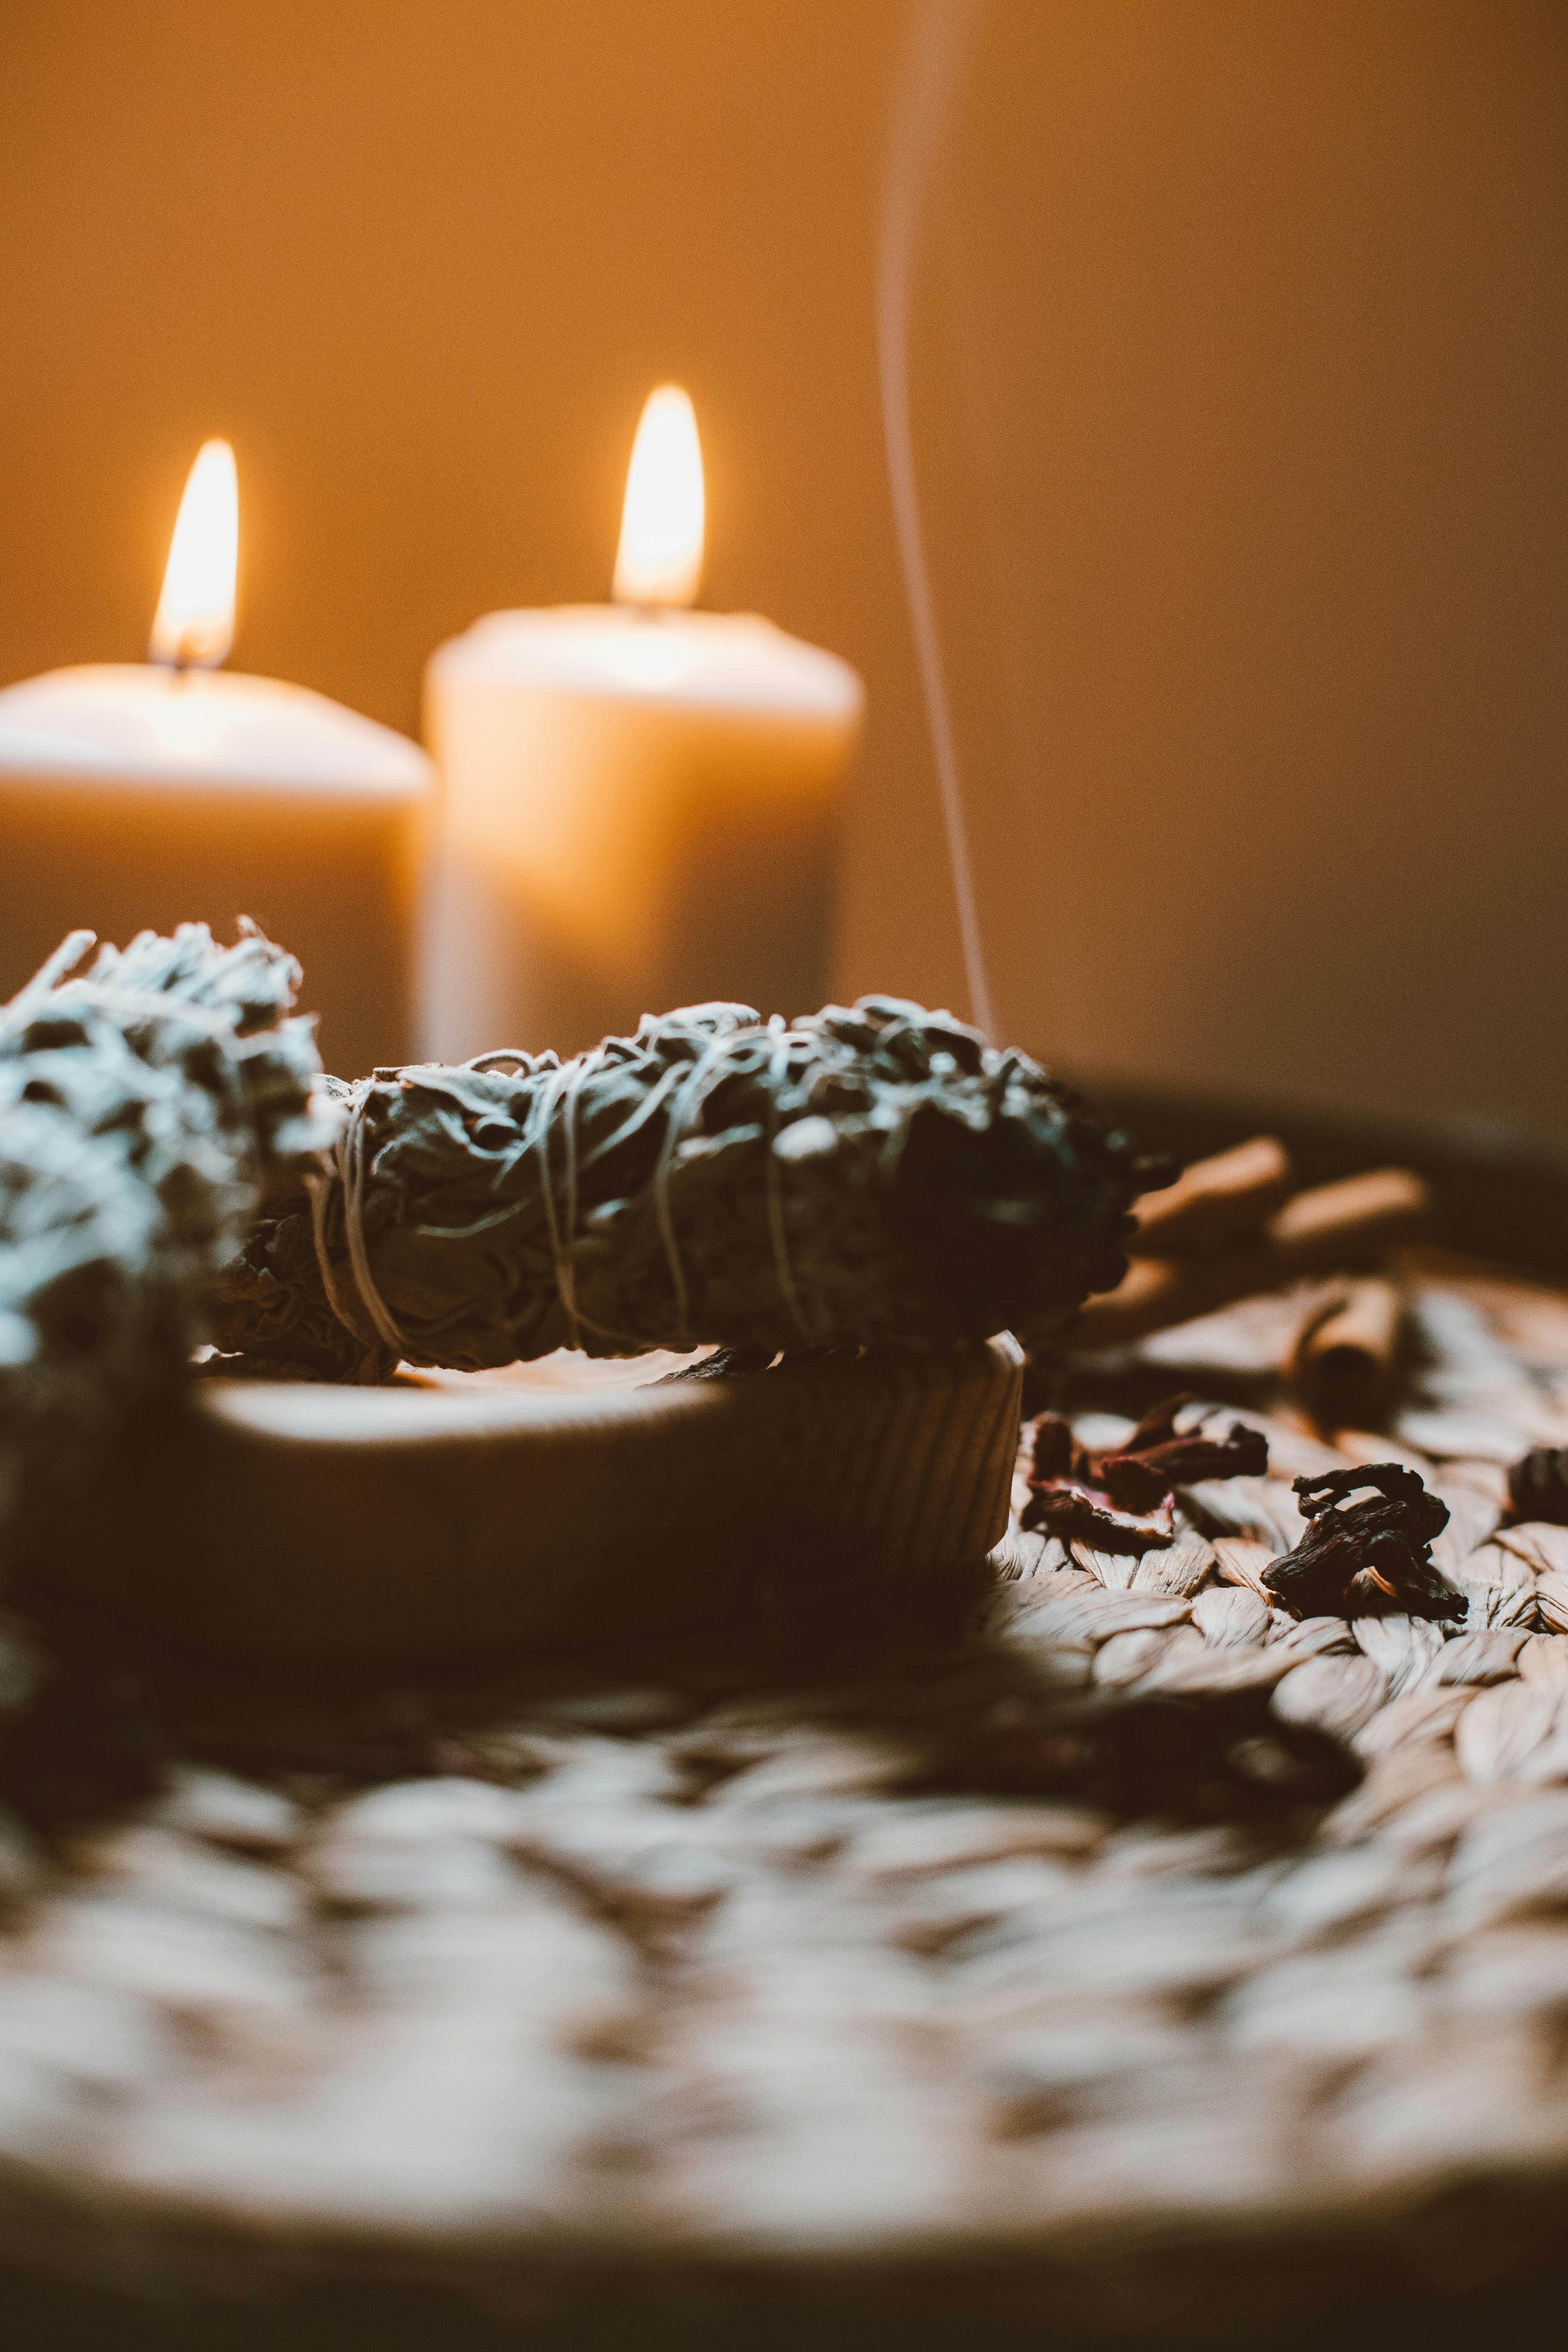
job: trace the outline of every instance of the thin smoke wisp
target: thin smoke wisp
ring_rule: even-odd
[[[938,782],[957,908],[971,1018],[989,1036],[994,1028],[958,759],[934,602],[922,534],[910,420],[908,353],[911,281],[925,196],[934,159],[946,127],[949,103],[972,43],[984,0],[915,0],[893,126],[879,241],[877,327],[882,416],[894,521]]]

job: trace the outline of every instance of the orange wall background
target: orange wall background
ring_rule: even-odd
[[[931,190],[915,299],[911,396],[1000,1028],[1077,1072],[1352,1109],[1510,1118],[1568,1139],[1568,10],[1546,0],[988,0]],[[709,604],[756,609],[850,657],[868,677],[872,716],[846,852],[839,982],[963,1003],[962,965],[886,488],[872,299],[879,194],[909,9],[874,0],[7,0],[0,35],[0,681],[67,661],[140,656],[185,468],[202,437],[228,435],[241,461],[243,605],[236,666],[299,679],[413,730],[427,651],[487,608],[604,593],[632,427],[647,388],[674,375],[696,399],[710,470]]]

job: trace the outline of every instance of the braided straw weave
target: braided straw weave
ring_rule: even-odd
[[[1137,1560],[1013,1537],[962,1646],[792,1681],[788,1666],[713,1645],[413,1691],[302,1687],[191,1674],[179,1693],[185,1758],[164,1792],[130,1817],[82,1832],[47,1864],[15,1837],[0,1963],[0,2251],[18,2264],[194,2292],[320,2276],[437,2283],[514,2320],[570,2298],[567,2283],[822,2282],[877,2310],[897,2283],[929,2311],[1049,2313],[1088,2326],[1247,2318],[1364,2275],[1465,2284],[1525,2260],[1568,2170],[1568,1528],[1502,1525],[1505,1465],[1529,1445],[1568,1439],[1568,1299],[1504,1280],[1429,1272],[1413,1294],[1426,1359],[1388,1435],[1321,1443],[1277,1412],[1269,1475],[1192,1494],[1178,1544]],[[1271,1686],[1275,1713],[1351,1738],[1365,1778],[1331,1807],[1244,1822],[1112,1818],[1077,1800],[920,1792],[920,1767],[952,1718],[1026,1662],[1100,1686]],[[1298,1623],[1268,1606],[1258,1575],[1297,1536],[1292,1475],[1394,1452],[1419,1466],[1452,1513],[1437,1557],[1471,1601],[1462,1633],[1397,1616]],[[1237,1367],[1268,1318],[1256,1304],[1205,1325],[1187,1353]],[[342,1759],[374,1738],[406,1743],[399,1776],[355,1786]]]

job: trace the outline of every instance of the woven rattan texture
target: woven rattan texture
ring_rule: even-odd
[[[1136,1560],[1011,1538],[956,1649],[900,1654],[802,1679],[773,1654],[698,1647],[397,1694],[192,1677],[184,1698],[187,1759],[153,1802],[75,1836],[58,1858],[12,1842],[0,1958],[0,2253],[94,2274],[210,2275],[265,2261],[468,2274],[489,2294],[561,2260],[938,2261],[1050,2272],[1057,2308],[1116,2313],[1133,2263],[1144,2316],[1268,2246],[1331,2249],[1428,2231],[1459,2188],[1524,2217],[1568,2158],[1568,1528],[1503,1525],[1506,1465],[1530,1444],[1568,1443],[1568,1299],[1499,1279],[1427,1273],[1414,1294],[1420,1349],[1393,1433],[1322,1443],[1275,1405],[1269,1475],[1194,1493],[1179,1546]],[[1115,1818],[1076,1801],[916,1792],[921,1762],[959,1710],[1032,1659],[1068,1684],[1270,1684],[1275,1711],[1353,1739],[1366,1777],[1334,1806],[1245,1822]],[[1258,1572],[1299,1533],[1289,1481],[1298,1471],[1397,1454],[1419,1466],[1453,1514],[1437,1555],[1471,1601],[1462,1633],[1397,1616],[1294,1622],[1268,1605]],[[1093,1442],[1110,1442],[1110,1403],[1195,1365],[1217,1392],[1264,1395],[1290,1310],[1263,1300],[1163,1339],[1093,1378]],[[426,1774],[353,1787],[330,1759],[391,1709],[426,1727]],[[1499,2257],[1507,2229],[1443,2247],[1457,2279]]]

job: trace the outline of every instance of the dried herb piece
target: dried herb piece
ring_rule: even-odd
[[[1161,1172],[1023,1055],[994,1051],[951,1016],[878,996],[785,1026],[737,1005],[715,1004],[672,1013],[563,1066],[552,1055],[491,1054],[460,1066],[413,1066],[334,1090],[345,1125],[330,1170],[261,1218],[216,1303],[219,1344],[246,1360],[269,1357],[329,1378],[381,1379],[400,1360],[477,1370],[574,1346],[602,1356],[709,1343],[767,1349],[980,1339],[1006,1327],[1026,1339],[1056,1329],[1087,1293],[1120,1279],[1128,1203]]]
[[[1184,1392],[1167,1400],[1145,1415],[1123,1447],[1098,1458],[1099,1480],[1118,1507],[1130,1511],[1152,1508],[1177,1486],[1199,1480],[1264,1475],[1268,1465],[1268,1443],[1263,1433],[1242,1423],[1234,1423],[1222,1438],[1200,1431],[1178,1433],[1175,1427],[1176,1413],[1195,1400]]]
[[[1300,1545],[1263,1571],[1261,1583],[1299,1617],[1348,1615],[1352,1580],[1363,1570],[1408,1615],[1439,1619],[1462,1619],[1468,1604],[1431,1562],[1430,1545],[1447,1524],[1448,1509],[1425,1485],[1418,1474],[1399,1464],[1388,1463],[1337,1470],[1293,1481],[1302,1515],[1310,1522]]]
[[[183,1379],[207,1291],[268,1182],[328,1141],[332,1125],[311,1102],[318,1066],[310,1022],[289,1018],[300,967],[248,925],[237,946],[217,947],[204,925],[183,925],[171,940],[145,932],[122,951],[104,946],[86,971],[77,973],[94,936],[75,932],[0,1014],[0,1519],[59,1485],[101,1431]]]
[[[1039,1414],[1034,1431],[1031,1451],[1031,1485],[1078,1475],[1088,1481],[1091,1475],[1090,1459],[1086,1450],[1078,1444],[1068,1417],[1050,1411]]]
[[[1348,1748],[1316,1727],[1284,1724],[1271,1713],[1268,1690],[1255,1688],[1186,1695],[1110,1692],[1019,1697],[994,1708],[937,1751],[921,1786],[1007,1795],[1070,1795],[1131,1817],[1153,1810],[1168,1816],[1214,1820],[1266,1818],[1283,1803],[1328,1803],[1359,1784],[1362,1768]]]
[[[1568,1525],[1568,1448],[1538,1447],[1512,1465],[1508,1475],[1510,1510],[1516,1519]]]
[[[1237,1423],[1222,1437],[1176,1430],[1176,1415],[1196,1399],[1182,1391],[1148,1412],[1121,1447],[1094,1454],[1075,1441],[1069,1421],[1056,1413],[1039,1416],[1033,1442],[1029,1500],[1021,1517],[1022,1527],[1055,1535],[1065,1542],[1078,1538],[1107,1551],[1137,1552],[1173,1541],[1169,1508],[1175,1486],[1198,1479],[1263,1474],[1268,1468],[1268,1444],[1262,1433]]]
[[[1168,1547],[1174,1539],[1174,1528],[1150,1516],[1120,1515],[1110,1507],[1105,1497],[1088,1492],[1066,1480],[1035,1487],[1019,1520],[1026,1530],[1038,1530],[1068,1544],[1076,1538],[1101,1551],[1139,1554],[1149,1549]]]

